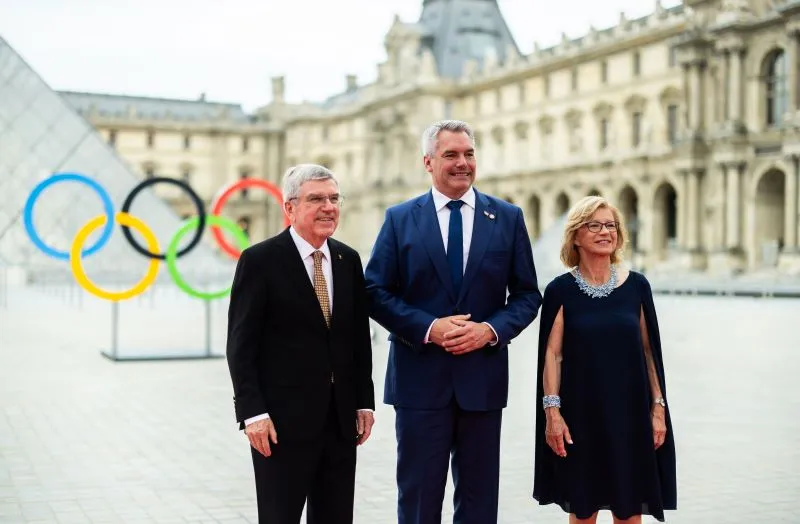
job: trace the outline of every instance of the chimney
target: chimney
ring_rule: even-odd
[[[346,84],[347,92],[351,92],[356,90],[358,86],[357,80],[357,76],[352,74],[348,74],[347,76],[346,74]]]
[[[272,102],[276,104],[280,104],[284,103],[285,85],[284,76],[272,77]]]

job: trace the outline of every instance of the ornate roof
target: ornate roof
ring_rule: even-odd
[[[96,93],[62,91],[58,93],[82,115],[88,115],[93,112],[102,117],[123,117],[156,120],[164,120],[194,122],[203,121],[216,121],[223,120],[243,123],[251,120],[240,105],[207,101],[202,97],[196,100],[171,99]]]
[[[444,77],[457,78],[461,76],[464,64],[469,60],[476,60],[480,66],[487,54],[494,54],[500,63],[504,63],[509,47],[519,53],[519,49],[501,13],[497,0],[424,0],[422,13],[418,24],[422,32],[422,43],[433,51],[439,74]]]

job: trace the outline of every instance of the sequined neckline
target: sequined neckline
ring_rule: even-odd
[[[618,280],[617,271],[615,266],[611,265],[609,280],[604,283],[597,286],[588,283],[580,271],[580,270],[577,266],[573,274],[580,290],[591,298],[603,298],[609,296],[617,286]]]

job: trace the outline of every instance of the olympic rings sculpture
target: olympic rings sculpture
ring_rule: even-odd
[[[78,173],[56,173],[35,186],[26,201],[23,213],[23,221],[26,232],[33,244],[46,255],[61,260],[69,261],[74,278],[81,288],[100,298],[112,301],[120,301],[135,297],[151,286],[158,276],[161,260],[165,261],[169,274],[177,286],[188,295],[205,300],[210,300],[227,296],[230,292],[230,288],[212,292],[206,292],[195,289],[187,283],[177,268],[177,260],[191,251],[199,244],[205,226],[209,224],[214,239],[224,253],[234,259],[238,259],[242,250],[249,246],[249,240],[243,230],[234,222],[222,216],[221,212],[227,202],[235,192],[250,188],[257,188],[265,191],[281,205],[284,199],[279,188],[268,181],[252,178],[243,179],[223,187],[212,200],[211,213],[206,213],[202,200],[190,185],[180,180],[166,177],[156,177],[145,180],[134,187],[125,199],[119,212],[115,212],[113,201],[105,188],[92,178]],[[78,231],[71,244],[69,251],[60,251],[44,243],[33,223],[34,207],[42,192],[54,185],[62,182],[77,182],[90,188],[100,197],[105,213],[91,219]],[[158,240],[153,232],[143,221],[129,213],[134,199],[142,190],[159,183],[164,183],[176,186],[187,194],[197,208],[197,215],[185,220],[171,239],[165,252],[161,254]],[[121,291],[111,291],[101,288],[90,280],[83,268],[82,259],[100,251],[111,238],[115,222],[121,226],[124,237],[137,252],[150,260],[143,278],[129,289]],[[87,239],[95,230],[103,228],[98,239],[91,246],[84,248]],[[190,231],[194,231],[194,235],[186,246],[179,251],[178,244]],[[146,246],[141,246],[133,236],[130,229],[136,230],[145,240]],[[225,238],[221,230],[227,230],[233,237],[236,245],[232,245]],[[289,226],[288,217],[284,216],[284,225]]]

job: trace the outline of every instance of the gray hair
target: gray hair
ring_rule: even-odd
[[[284,201],[288,201],[295,198],[298,198],[301,187],[306,182],[314,180],[332,180],[339,186],[338,180],[332,171],[323,166],[312,164],[299,164],[288,169],[283,176],[283,186],[282,188]]]
[[[456,120],[442,120],[434,123],[423,132],[422,137],[422,151],[425,156],[431,156],[435,154],[438,143],[438,136],[441,131],[459,132],[463,132],[467,134],[475,148],[475,140],[474,133],[470,125],[464,121]]]

